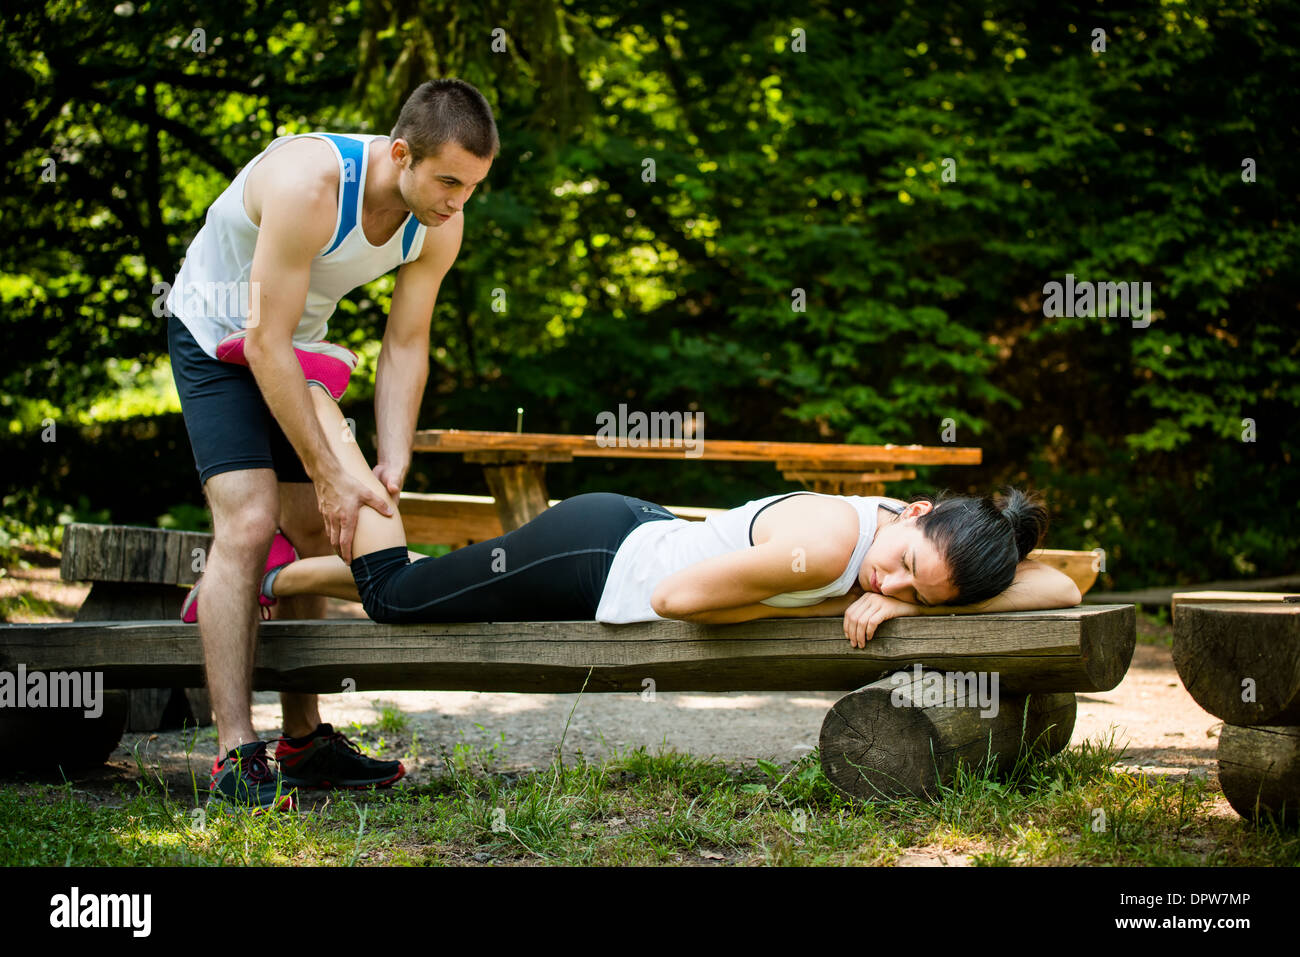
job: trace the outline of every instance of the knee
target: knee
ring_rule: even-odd
[[[364,564],[358,565],[355,560],[352,567],[353,577],[364,609],[368,617],[373,621],[384,624],[399,624],[405,620],[405,616],[394,610],[389,599],[394,576],[400,569],[410,565],[409,559],[402,560],[394,557],[374,567]]]
[[[239,554],[266,553],[277,526],[277,511],[271,503],[253,502],[241,503],[222,515],[214,514],[214,543],[220,545],[222,549]]]

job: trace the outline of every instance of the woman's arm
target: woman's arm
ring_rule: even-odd
[[[1058,570],[1037,561],[1025,560],[1018,565],[1012,584],[1002,592],[986,601],[970,605],[943,605],[925,606],[913,604],[874,593],[865,594],[845,612],[845,634],[854,647],[865,647],[865,642],[871,639],[880,624],[893,618],[922,615],[971,614],[1004,611],[1022,611],[1073,607],[1081,601],[1079,589],[1070,578]]]
[[[949,614],[969,614],[986,612],[1035,610],[1071,607],[1080,603],[1081,593],[1073,581],[1061,571],[1043,563],[1031,560],[1024,560],[1019,563],[1012,584],[1002,592],[983,602],[962,606],[949,605],[919,606],[919,613],[926,615]]]
[[[807,617],[815,613],[840,615],[847,604],[813,613],[827,603],[799,608],[779,608],[761,604],[762,600],[784,593],[818,588],[836,580],[851,557],[853,545],[809,533],[802,541],[776,539],[699,561],[666,577],[657,584],[651,597],[651,607],[660,617],[717,624],[745,621],[763,617]]]
[[[790,618],[837,617],[843,614],[864,592],[856,583],[846,595],[829,598],[812,605],[797,607],[780,607],[757,603],[737,607],[699,611],[686,616],[681,619],[698,623],[713,624],[730,624],[766,618]]]

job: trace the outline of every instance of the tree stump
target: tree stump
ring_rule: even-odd
[[[1300,822],[1300,726],[1260,726],[1248,727],[1225,724],[1221,732],[1218,750],[1218,763],[1220,783],[1226,798],[1237,813],[1248,820],[1255,821],[1270,815],[1283,826],[1293,826]]]
[[[1300,725],[1300,604],[1277,602],[1249,603],[1179,603],[1174,622],[1173,661],[1188,692],[1200,706],[1229,725],[1244,726]]]
[[[820,733],[820,762],[829,780],[846,795],[863,800],[934,796],[940,787],[952,782],[961,763],[975,770],[990,764],[1000,773],[1009,770],[1024,750],[1046,756],[1062,750],[1069,742],[1076,716],[1075,694],[1069,692],[992,696],[997,714],[983,714],[972,693],[974,686],[947,677],[963,673],[913,670],[888,675],[839,699],[827,714]]]

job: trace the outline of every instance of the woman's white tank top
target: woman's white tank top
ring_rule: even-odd
[[[651,597],[659,581],[679,570],[708,558],[752,546],[752,523],[765,507],[792,495],[823,493],[793,492],[761,498],[698,522],[681,519],[650,521],[637,526],[619,546],[605,583],[594,620],[612,624],[664,620],[651,607]],[[878,508],[887,500],[879,496],[824,496],[844,499],[857,510],[859,521],[858,540],[848,564],[837,579],[820,588],[784,593],[761,601],[773,607],[801,607],[815,604],[827,598],[844,595],[851,589],[863,559],[876,533]]]
[[[260,159],[285,141],[306,136],[323,139],[333,145],[341,172],[335,232],[313,259],[304,311],[291,339],[298,345],[324,340],[328,322],[341,298],[356,287],[373,280],[420,255],[427,228],[411,214],[382,246],[373,246],[364,236],[362,216],[370,144],[379,135],[361,134],[308,133],[278,137],[245,165],[209,208],[204,224],[189,246],[176,280],[165,301],[169,312],[180,319],[205,353],[215,358],[218,341],[247,324],[250,292],[249,280],[259,229],[249,218],[243,203],[245,179]]]

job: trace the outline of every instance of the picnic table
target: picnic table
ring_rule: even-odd
[[[545,465],[581,457],[676,459],[686,458],[725,461],[771,461],[784,479],[802,483],[811,490],[831,494],[884,495],[885,483],[915,478],[915,471],[904,466],[929,465],[980,465],[982,449],[970,447],[935,447],[916,445],[871,445],[702,439],[694,447],[686,443],[615,441],[603,436],[443,429],[416,430],[412,452],[462,453],[466,461],[482,465],[503,528],[508,532],[526,523],[550,507],[545,482]]]

